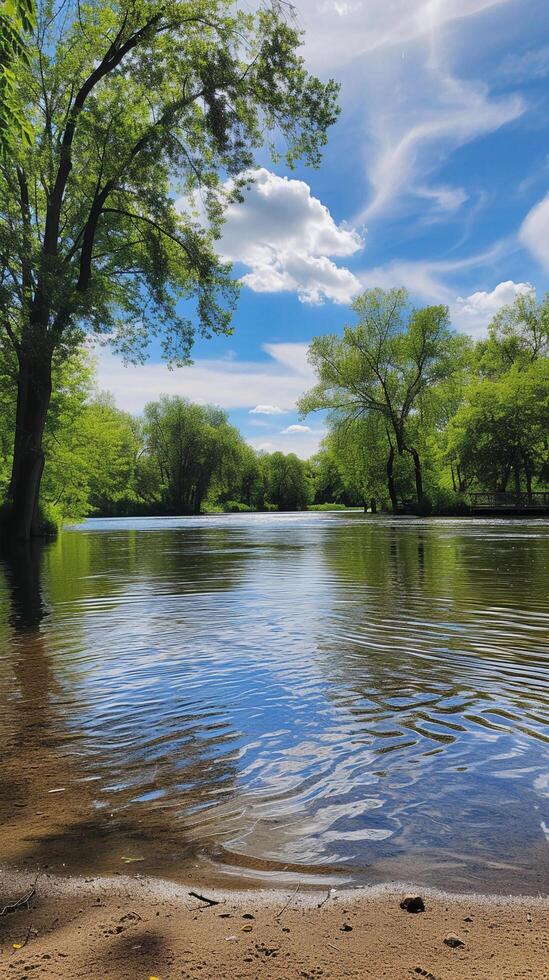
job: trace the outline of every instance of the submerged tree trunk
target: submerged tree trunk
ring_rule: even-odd
[[[44,466],[43,436],[52,392],[51,367],[51,353],[29,352],[22,347],[18,352],[19,366],[15,438],[11,480],[9,494],[13,507],[11,525],[8,529],[9,536],[28,541],[32,536],[39,534],[38,510],[40,487]]]
[[[398,513],[398,502],[393,472],[394,472],[394,461],[395,451],[393,446],[391,445],[387,462],[386,470],[387,474],[387,485],[392,507],[393,513]]]

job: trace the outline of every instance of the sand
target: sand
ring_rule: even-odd
[[[0,917],[0,976],[22,980],[33,978],[144,980],[263,978],[278,980],[331,980],[335,978],[373,978],[443,980],[515,980],[523,977],[535,980],[549,977],[549,902],[538,898],[483,898],[476,896],[451,896],[423,889],[425,911],[414,915],[402,910],[399,904],[407,888],[393,885],[359,890],[305,891],[299,883],[280,890],[196,888],[221,903],[212,907],[188,895],[194,887],[142,877],[70,878],[41,874],[30,906]],[[0,877],[0,907],[21,897],[34,878],[6,870]],[[454,934],[463,945],[450,946],[443,940]]]

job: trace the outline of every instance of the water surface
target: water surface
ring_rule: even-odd
[[[549,528],[544,521],[375,519],[355,512],[172,519],[90,520],[42,550],[18,551],[0,562],[0,732],[1,746],[0,837],[4,859],[86,873],[127,870],[183,877],[192,871],[262,880],[374,882],[405,879],[455,890],[545,892],[549,881],[549,783],[547,709],[549,697]]]

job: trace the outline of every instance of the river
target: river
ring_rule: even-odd
[[[166,519],[87,520],[47,546],[18,550],[0,560],[0,833],[2,861],[21,866],[45,866],[70,873],[128,872],[184,879],[195,870],[212,879],[338,884],[404,880],[460,891],[538,893],[549,886],[549,676],[549,524],[541,520],[412,519],[335,512]]]

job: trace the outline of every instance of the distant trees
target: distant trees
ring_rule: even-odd
[[[137,418],[119,409],[109,393],[94,393],[94,360],[80,351],[56,367],[55,391],[45,436],[47,461],[43,478],[42,496],[47,515],[56,523],[89,515],[114,516],[137,514],[195,514],[213,510],[236,511],[274,509],[289,510],[305,508],[312,500],[314,481],[310,464],[292,454],[256,452],[229,422],[226,412],[216,407],[194,404],[181,397],[163,397],[146,405],[142,417]],[[0,359],[0,501],[6,497],[11,473],[11,434],[15,416],[16,381],[10,356]]]

